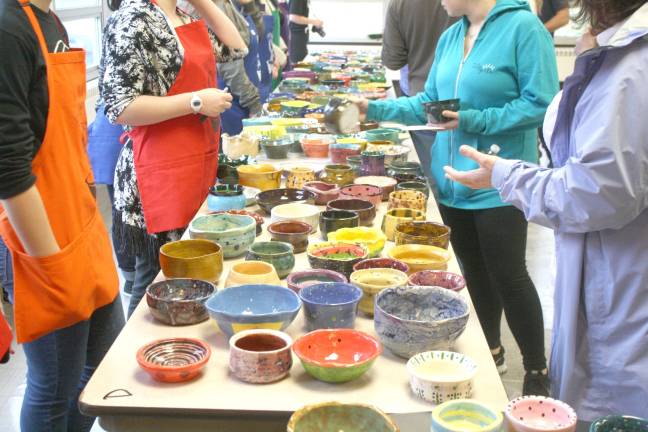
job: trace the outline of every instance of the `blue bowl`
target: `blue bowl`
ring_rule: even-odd
[[[213,211],[243,210],[246,206],[247,200],[243,192],[243,186],[223,184],[221,185],[217,185],[211,188],[207,200],[208,210]]]
[[[304,311],[308,330],[339,328],[353,328],[358,308],[358,304],[363,294],[361,289],[349,283],[321,283],[304,287],[300,290],[299,295],[304,305]]]
[[[250,329],[263,329],[284,330],[291,324],[301,307],[301,302],[298,296],[291,290],[282,286],[268,285],[241,285],[219,291],[207,301],[206,306],[211,318],[215,320],[223,333],[230,337],[237,332]]]

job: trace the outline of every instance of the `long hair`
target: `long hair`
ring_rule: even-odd
[[[118,10],[122,2],[122,0],[107,0],[107,3],[108,7],[111,11],[115,11]]]
[[[647,0],[574,0],[574,6],[581,8],[576,18],[577,22],[583,24],[588,22],[595,33],[599,33],[608,28],[613,26],[619,22],[630,16],[646,3]]]

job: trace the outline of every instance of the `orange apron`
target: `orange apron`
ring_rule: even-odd
[[[19,0],[36,34],[46,63],[49,101],[46,132],[41,146],[32,163],[32,170],[36,177],[36,186],[42,199],[54,234],[61,251],[45,258],[28,256],[4,212],[0,213],[0,233],[12,254],[15,283],[14,300],[14,316],[18,343],[29,342],[55,330],[67,327],[89,318],[96,309],[113,301],[118,293],[118,279],[112,256],[111,244],[94,198],[89,188],[92,174],[87,152],[87,137],[85,107],[86,74],[84,50],[75,49],[62,53],[49,53],[41,28],[27,0]]]

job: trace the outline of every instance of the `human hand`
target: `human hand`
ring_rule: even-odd
[[[449,166],[445,166],[444,170],[447,178],[462,184],[473,189],[481,189],[492,188],[491,178],[494,165],[500,158],[496,156],[485,154],[472,147],[463,144],[460,148],[460,153],[464,156],[469,158],[475,161],[479,164],[479,168],[469,171],[458,171]]]
[[[197,93],[203,101],[202,106],[199,113],[207,117],[212,117],[210,118],[218,117],[223,112],[231,107],[232,95],[225,91],[215,88],[209,88],[198,91]]]
[[[368,109],[368,105],[369,101],[366,98],[351,96],[346,98],[358,107],[358,108],[360,115],[360,121],[364,121],[365,120]]]
[[[314,20],[313,18],[311,24],[315,27],[323,28],[324,24],[324,22],[320,19],[315,18]]]
[[[434,126],[442,127],[445,130],[452,130],[457,128],[459,123],[459,113],[454,111],[444,110],[441,114],[446,117],[452,119],[449,121],[444,123],[440,123]]]

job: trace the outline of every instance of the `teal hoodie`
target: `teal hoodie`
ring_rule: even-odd
[[[438,132],[431,149],[432,172],[437,199],[446,206],[464,209],[482,209],[509,205],[502,202],[496,189],[474,190],[449,180],[444,175],[443,166],[448,165],[462,171],[476,169],[477,163],[459,154],[459,147],[465,144],[487,153],[493,143],[501,147],[500,156],[507,159],[519,159],[537,163],[537,128],[541,125],[547,108],[559,88],[555,55],[551,36],[540,21],[531,11],[525,0],[498,0],[489,14],[469,55],[463,60],[464,38],[470,23],[465,17],[446,30],[440,38],[433,63],[423,92],[414,96],[382,101],[370,101],[367,119],[396,121],[410,125],[427,123],[423,102],[459,98],[461,102],[459,127],[452,131]]]

